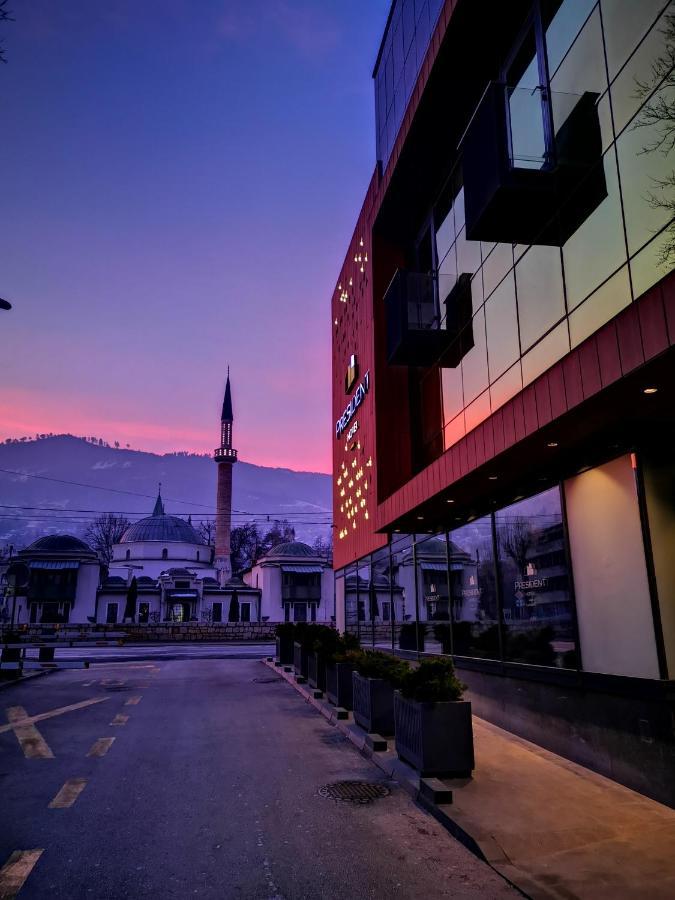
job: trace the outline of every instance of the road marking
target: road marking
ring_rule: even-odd
[[[30,723],[26,724],[27,714],[23,707],[17,706],[8,708],[6,712],[12,729],[26,758],[35,759],[39,758],[43,759],[54,758],[54,755],[46,742],[34,724]]]
[[[0,900],[12,900],[16,897],[42,854],[44,849],[33,849],[35,850],[17,851],[13,852],[0,871]]]
[[[137,696],[133,696],[126,700],[125,705],[126,706],[130,706],[137,705],[140,701],[142,699],[142,695],[135,695]]]
[[[93,698],[33,716],[29,716],[24,712],[25,718],[17,722],[10,722],[10,724],[0,726],[0,734],[15,729],[16,725],[25,725],[32,724],[83,708],[102,702],[109,700],[109,697]]]
[[[112,737],[99,739],[94,743],[87,755],[87,757],[103,757],[107,752],[116,738]]]
[[[87,783],[86,779],[82,778],[74,778],[68,780],[59,791],[52,801],[48,804],[48,808],[67,808],[73,805],[83,790]]]
[[[129,716],[118,713],[114,718],[110,724],[114,726],[117,725],[124,725],[129,720]]]

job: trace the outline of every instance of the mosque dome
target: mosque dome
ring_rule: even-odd
[[[203,543],[193,526],[183,519],[178,517],[164,514],[165,515],[154,515],[144,518],[133,524],[126,530],[120,539],[119,543],[146,542],[150,541],[167,542],[181,542],[195,544]]]
[[[280,543],[273,547],[266,555],[265,559],[283,558],[296,557],[301,558],[310,557],[314,558],[318,553],[305,543],[298,541]]]

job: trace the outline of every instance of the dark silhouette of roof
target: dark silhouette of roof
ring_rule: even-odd
[[[158,494],[156,502],[152,513],[153,517],[156,516],[165,516],[165,511],[163,503],[161,496],[161,484],[159,489]]]
[[[264,558],[268,559],[292,557],[305,558],[307,557],[316,558],[317,554],[310,546],[305,543],[298,541],[281,543],[275,546],[268,552]]]
[[[233,413],[230,382],[229,373],[229,366],[228,371],[224,398],[223,403],[221,417],[221,421],[233,421]]]
[[[83,541],[74,536],[66,534],[60,534],[56,535],[49,535],[38,539],[26,548],[23,553],[37,552],[60,553],[83,553],[89,555],[93,553],[92,549]]]

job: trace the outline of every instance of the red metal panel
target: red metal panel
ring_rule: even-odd
[[[502,409],[503,413],[504,438],[505,448],[512,446],[516,441],[515,427],[514,410],[514,405],[513,401],[509,401]]]
[[[459,476],[462,477],[467,474],[469,470],[468,462],[467,443],[465,437],[458,442],[459,464]]]
[[[477,462],[476,453],[475,430],[467,434],[465,441],[467,452],[467,463],[469,471],[476,468]]]
[[[578,353],[580,365],[584,399],[598,392],[602,386],[600,374],[600,368],[596,343],[595,339],[591,337],[578,348]]]
[[[669,345],[661,288],[657,285],[645,296],[641,300],[638,306],[638,312],[642,338],[643,349],[646,361],[651,358],[666,350]]]
[[[570,409],[583,401],[583,390],[578,352],[574,351],[562,361],[563,374],[567,404],[567,408]]]
[[[485,423],[481,423],[475,431],[476,461],[476,466],[478,467],[482,465],[486,460],[484,437],[485,433]]]
[[[669,342],[671,346],[675,344],[675,280],[672,276],[660,284],[664,306]]]
[[[616,318],[617,334],[622,373],[627,374],[644,362],[644,355],[642,345],[638,312],[634,303]]]
[[[494,414],[493,419],[494,454],[497,455],[505,449],[504,427],[503,414],[504,407],[502,407]]]
[[[567,410],[567,401],[562,366],[559,363],[549,370],[545,377],[547,377],[551,402],[551,413],[553,418],[563,415]]]
[[[491,460],[495,455],[495,445],[493,429],[494,417],[492,417],[484,422],[482,426],[484,435],[485,455],[486,461]]]
[[[521,394],[512,399],[517,406],[519,400],[522,407],[523,413],[523,425],[521,433],[516,426],[516,434],[518,441],[538,429],[539,426],[536,399],[536,390],[533,384],[525,388]]]
[[[595,334],[599,363],[600,376],[603,387],[613,382],[621,377],[621,367],[615,322],[611,321]]]
[[[550,422],[552,418],[552,411],[548,377],[545,375],[538,379],[534,384],[537,412],[538,427],[542,427]]]

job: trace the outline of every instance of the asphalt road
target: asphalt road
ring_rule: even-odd
[[[22,881],[19,900],[116,900],[142,898],[266,898],[272,900],[303,898],[508,898],[518,896],[500,877],[461,846],[392,782],[390,795],[364,807],[327,800],[317,793],[322,785],[344,779],[383,781],[383,775],[288,686],[257,661],[216,659],[97,665],[88,670],[65,670],[0,690],[0,899],[12,896]]]

